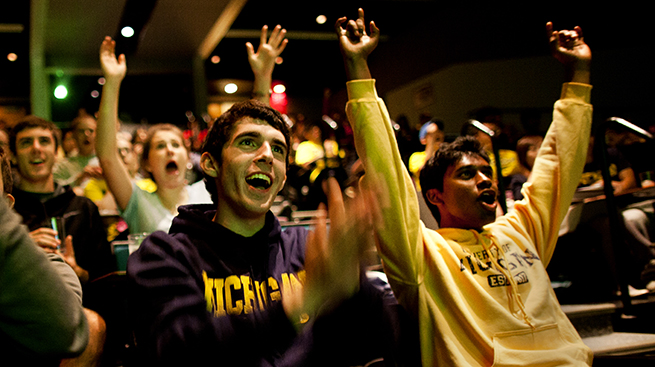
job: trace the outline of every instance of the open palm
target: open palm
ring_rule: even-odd
[[[100,48],[100,61],[103,72],[106,78],[109,78],[122,80],[126,73],[126,62],[125,57],[122,53],[118,58],[115,55],[115,41],[110,38],[112,37],[105,37]]]

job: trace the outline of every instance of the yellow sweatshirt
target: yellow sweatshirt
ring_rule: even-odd
[[[553,121],[536,160],[530,182],[523,187],[525,199],[516,203],[513,211],[484,227],[483,232],[449,228],[434,231],[426,228],[420,220],[416,194],[400,156],[386,107],[376,93],[374,80],[359,80],[348,83],[349,100],[346,109],[354,132],[356,148],[365,166],[366,174],[361,184],[370,191],[369,205],[379,213],[376,224],[380,254],[385,270],[398,301],[418,318],[423,366],[504,366],[513,365],[548,366],[590,366],[593,356],[561,309],[551,286],[545,269],[554,251],[560,223],[566,213],[580,177],[585,160],[591,122],[590,85],[568,83],[563,86],[561,99],[555,103]]]

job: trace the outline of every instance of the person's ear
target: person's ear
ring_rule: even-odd
[[[10,194],[6,193],[5,196],[6,199],[8,203],[10,209],[14,207],[15,202],[15,198]]]
[[[207,152],[203,152],[201,156],[200,161],[200,166],[204,173],[211,177],[218,177],[220,167],[217,162],[211,154]]]
[[[443,199],[442,194],[438,189],[434,188],[433,189],[429,189],[426,193],[426,197],[428,201],[429,202],[435,206],[443,203]]]

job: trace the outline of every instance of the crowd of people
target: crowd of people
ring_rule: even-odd
[[[567,72],[560,99],[554,105],[552,124],[544,135],[528,134],[515,142],[504,140],[497,110],[478,110],[476,130],[467,123],[457,139],[447,139],[443,121],[427,117],[413,131],[405,121],[392,122],[366,62],[378,43],[381,31],[359,11],[356,19],[339,18],[335,27],[347,75],[346,119],[336,114],[315,122],[282,115],[268,104],[275,60],[287,46],[286,29],[262,27],[259,48],[247,43],[247,57],[254,76],[253,99],[236,103],[203,131],[195,123],[186,131],[172,124],[158,124],[127,134],[118,118],[120,86],[128,71],[126,56],[115,54],[116,42],[108,36],[100,43],[100,63],[105,79],[98,113],[81,113],[64,133],[53,123],[31,114],[0,135],[4,200],[0,200],[1,256],[0,338],[25,360],[55,365],[103,365],[103,348],[112,327],[95,284],[118,270],[111,243],[131,233],[149,234],[128,260],[123,280],[136,365],[199,365],[206,362],[264,366],[345,365],[453,366],[532,365],[590,366],[594,357],[560,307],[546,269],[554,254],[560,230],[578,188],[602,184],[591,128],[590,71],[591,52],[579,29],[556,31],[550,22],[546,26],[551,51]],[[637,207],[621,212],[645,275],[655,273],[650,215]],[[615,147],[609,148],[616,196],[637,187],[636,174]],[[311,223],[293,223],[294,212],[314,211]],[[364,262],[364,254],[374,247],[378,260],[373,267]],[[655,290],[655,280],[644,276],[637,287]],[[106,221],[100,213],[118,213],[119,221]],[[285,208],[272,212],[283,200]]]

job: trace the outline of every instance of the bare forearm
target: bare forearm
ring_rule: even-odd
[[[590,84],[590,63],[585,61],[579,61],[568,70],[567,75],[569,81],[575,83]]]
[[[269,73],[255,74],[253,86],[252,99],[259,101],[267,105],[271,104],[270,103],[270,97],[272,81],[272,71]]]
[[[354,80],[367,79],[372,79],[366,58],[344,58],[344,62],[348,81]]]
[[[120,80],[108,78],[103,88],[98,118],[97,135],[97,139],[96,148],[99,159],[113,159],[116,154],[117,148],[115,136],[117,132],[118,100],[119,100]]]
[[[126,208],[132,193],[132,185],[131,178],[127,169],[123,163],[119,155],[116,142],[118,114],[118,104],[120,80],[108,78],[103,88],[103,95],[101,101],[97,128],[96,147],[98,157],[108,186],[121,210]]]

